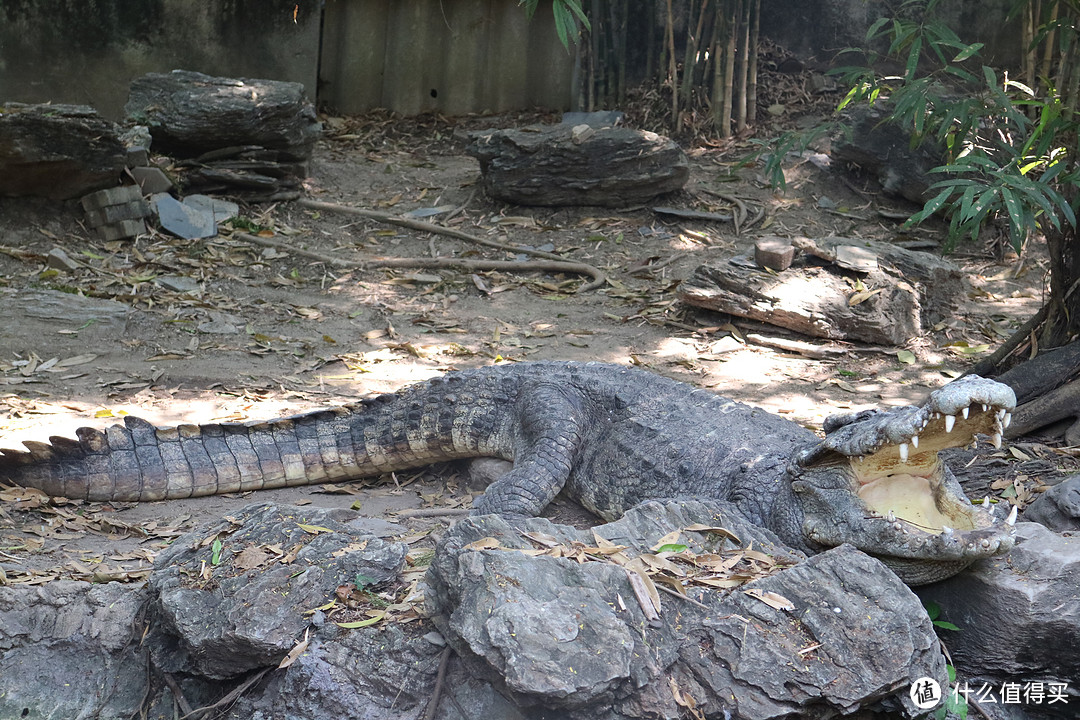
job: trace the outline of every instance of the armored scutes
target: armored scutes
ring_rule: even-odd
[[[475,512],[536,515],[563,489],[604,519],[613,519],[643,500],[682,497],[728,500],[752,522],[771,529],[792,547],[811,554],[847,542],[882,560],[910,585],[946,578],[975,560],[1006,552],[1012,547],[1014,514],[996,519],[991,508],[973,506],[937,453],[944,448],[969,444],[981,432],[997,444],[1016,400],[1008,386],[972,376],[933,392],[925,405],[828,418],[825,438],[780,417],[644,371],[599,363],[539,362],[498,366],[458,372],[352,405],[265,422],[156,428],[134,417],[103,431],[80,428],[77,440],[53,437],[49,443],[26,442],[27,451],[0,450],[0,480],[43,490],[48,494],[99,501],[144,501],[347,480],[454,459],[489,456],[512,460],[514,469],[494,482],[476,502]]]

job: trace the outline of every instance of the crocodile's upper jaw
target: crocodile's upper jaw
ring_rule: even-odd
[[[1004,553],[1013,546],[1016,511],[996,514],[988,502],[977,508],[970,503],[949,469],[937,457],[942,449],[972,444],[977,434],[986,434],[997,447],[1016,401],[1008,386],[971,376],[934,392],[923,406],[832,418],[826,424],[826,439],[795,459],[792,487],[803,510],[803,535],[813,547],[833,547],[847,542],[884,561],[909,585],[922,584],[949,577],[977,559]]]

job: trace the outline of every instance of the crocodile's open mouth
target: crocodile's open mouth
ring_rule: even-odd
[[[848,542],[892,565],[908,563],[962,566],[978,558],[999,554],[1013,547],[1016,510],[997,513],[988,501],[973,506],[939,456],[940,450],[972,444],[978,435],[985,435],[998,448],[1016,401],[1010,388],[981,378],[966,378],[933,393],[923,406],[829,418],[826,439],[797,458],[798,474],[792,485],[804,509],[803,532],[808,541],[827,548]]]
[[[1004,408],[983,405],[979,410],[968,405],[955,415],[936,413],[927,418],[921,430],[898,443],[888,443],[869,455],[848,458],[857,493],[873,517],[883,518],[890,522],[901,522],[928,533],[947,533],[957,530],[973,530],[979,527],[981,513],[976,513],[966,498],[956,498],[946,489],[942,476],[942,465],[938,453],[944,449],[969,445],[979,434],[988,435],[995,447],[1000,448],[1002,432],[1008,425],[1011,414]],[[1015,506],[1011,514],[1015,522]]]

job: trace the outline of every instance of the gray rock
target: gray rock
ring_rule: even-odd
[[[72,259],[62,248],[56,247],[49,251],[46,259],[48,266],[60,270],[67,272],[71,272],[80,268],[82,264]]]
[[[732,711],[745,718],[824,717],[872,705],[912,716],[914,709],[905,692],[915,678],[929,676],[945,684],[945,666],[931,625],[916,596],[879,562],[845,545],[746,586],[782,595],[795,606],[792,612],[778,610],[742,592],[689,591],[706,609],[663,595],[660,620],[650,623],[641,611],[623,568],[613,564],[525,554],[503,549],[468,549],[469,543],[494,536],[504,548],[533,549],[520,531],[541,532],[562,543],[594,545],[593,534],[541,520],[481,516],[459,521],[439,545],[428,577],[431,618],[473,676],[491,682],[519,704],[569,712],[571,717],[681,717],[671,689],[672,681],[711,717]],[[767,531],[747,523],[721,503],[689,502],[645,503],[616,522],[593,529],[599,536],[644,553],[662,536],[695,523],[723,526],[757,549],[791,562],[798,560]],[[683,531],[694,552],[721,551],[715,536]]]
[[[152,139],[149,129],[145,126],[136,125],[121,133],[120,138],[126,149],[126,164],[129,168],[149,166],[149,155]]]
[[[116,583],[93,585],[84,582],[56,581],[44,586],[0,586],[0,718],[26,718],[30,720],[68,720],[79,717],[107,720],[136,716],[149,688],[144,654],[139,645],[141,629],[138,617],[150,594],[146,590]]]
[[[944,163],[944,153],[931,139],[912,150],[910,131],[897,124],[882,122],[888,113],[888,106],[878,102],[874,107],[853,106],[845,112],[845,121],[851,130],[850,134],[841,134],[834,141],[831,155],[834,163],[842,166],[854,164],[870,175],[877,178],[886,194],[901,197],[921,205],[932,196],[927,192],[930,185],[941,178],[929,174],[930,170]]]
[[[239,212],[239,205],[233,202],[200,194],[193,194],[184,198],[183,204],[196,209],[203,213],[212,215],[216,223],[221,223],[238,216]]]
[[[134,313],[130,307],[117,301],[89,297],[51,290],[26,290],[4,298],[5,305],[10,312],[19,313],[42,320],[55,321],[58,327],[75,328],[87,323],[93,323],[116,329],[120,334],[125,330],[129,317]]]
[[[149,73],[131,82],[129,99],[124,109],[128,118],[150,128],[156,150],[184,157],[191,157],[225,148],[256,145],[278,153],[278,159],[307,163],[321,128],[312,105],[307,99],[302,84],[271,80],[214,77],[195,72],[177,70],[170,73]]]
[[[491,197],[519,204],[549,206],[572,205],[631,206],[682,188],[688,177],[688,162],[685,154],[673,140],[652,133],[617,127],[598,128],[590,137],[574,139],[574,127],[567,124],[477,132],[465,151],[479,160],[485,190]]]
[[[260,504],[246,507],[233,518],[210,530],[181,538],[158,557],[149,585],[158,595],[157,605],[163,629],[179,637],[189,657],[186,662],[201,675],[215,679],[231,678],[256,668],[278,663],[299,640],[310,621],[305,612],[326,603],[340,584],[353,583],[359,574],[368,577],[372,586],[397,576],[404,562],[406,547],[399,543],[389,543],[374,537],[356,537],[345,524],[357,518],[354,512],[342,509],[301,508]],[[272,545],[295,552],[295,559],[287,564],[270,560],[253,568],[241,559],[241,553]],[[215,535],[223,542],[218,564],[213,563],[213,547],[201,541],[209,535]],[[315,526],[333,531],[314,534],[300,525]],[[175,658],[161,664],[176,664]],[[208,568],[209,578],[201,575]]]
[[[191,277],[187,276],[163,275],[155,278],[154,282],[166,289],[174,292],[187,293],[197,293],[201,290],[201,285],[198,281]]]
[[[1017,526],[1017,545],[1008,555],[981,562],[947,580],[918,589],[922,599],[935,602],[941,607],[941,618],[959,626],[959,632],[948,633],[946,640],[958,672],[974,687],[985,681],[999,688],[1004,681],[1070,682],[1069,704],[1046,708],[1052,718],[1054,710],[1069,711],[1059,717],[1076,717],[1075,708],[1080,702],[1080,687],[1075,683],[1080,676],[1080,535],[1057,535],[1038,523],[1020,522]],[[1035,713],[1036,707],[1026,704],[1025,711]]]
[[[1030,522],[1037,522],[1053,530],[1060,532],[1080,530],[1080,474],[1075,474],[1053,486],[1038,497],[1024,511],[1023,520]]]
[[[90,192],[117,184],[125,164],[126,152],[118,137],[117,127],[99,116],[92,107],[60,104],[26,105],[18,103],[0,104],[0,195],[21,196],[40,196],[58,200],[78,197]]]
[[[216,236],[217,228],[213,215],[201,211],[191,206],[183,204],[169,195],[162,193],[153,196],[152,201],[160,223],[163,229],[179,237],[186,239],[196,239]]]

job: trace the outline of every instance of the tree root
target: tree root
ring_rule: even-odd
[[[449,661],[452,651],[451,647],[446,647],[441,654],[436,681],[431,697],[422,716],[423,720],[433,720],[436,715],[443,690],[445,681],[445,677]]]
[[[1013,420],[1005,435],[1011,438],[1025,435],[1052,423],[1069,418],[1080,418],[1080,380],[1073,380],[1022,405],[1013,412]],[[1065,440],[1070,445],[1080,445],[1080,419],[1065,432]]]
[[[399,258],[365,261],[355,261],[297,248],[289,244],[241,232],[234,232],[230,237],[319,261],[332,266],[358,269],[391,268],[455,269],[470,272],[493,270],[512,271],[532,271],[576,273],[590,276],[594,280],[579,287],[578,292],[593,290],[607,284],[606,276],[598,269],[588,264],[558,260],[524,261],[468,260],[452,258]]]
[[[533,270],[576,273],[591,276],[593,281],[580,287],[579,292],[596,289],[606,284],[606,277],[597,267],[588,264],[566,261],[559,255],[482,238],[462,231],[431,223],[397,216],[389,213],[299,198],[295,204],[310,209],[352,215],[424,232],[441,234],[461,240],[510,252],[526,254],[551,261],[550,263],[526,263],[507,261],[468,261],[438,258],[432,259],[445,264],[415,264],[429,261],[408,259],[376,261],[351,265],[355,267],[396,267],[459,268],[465,270]]]
[[[1019,347],[1031,334],[1035,329],[1045,321],[1049,313],[1050,307],[1047,303],[1040,310],[1019,328],[991,355],[981,360],[969,369],[964,375],[977,375],[986,376],[993,375],[1003,361]]]

